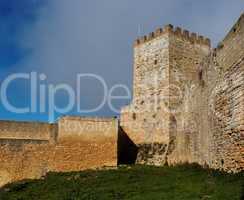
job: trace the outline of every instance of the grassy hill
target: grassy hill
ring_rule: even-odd
[[[244,199],[244,174],[230,175],[210,170],[204,170],[197,166],[158,167],[142,166],[125,166],[115,170],[110,170],[90,171],[66,173],[50,173],[42,180],[25,181],[8,185],[1,189],[0,194],[0,199],[3,200],[81,200],[121,200],[125,199],[138,200],[198,200],[237,200]]]

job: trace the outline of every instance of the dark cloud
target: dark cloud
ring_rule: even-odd
[[[215,46],[223,37],[244,9],[243,0],[237,0],[233,1],[225,0],[206,1],[184,0],[167,0],[169,1],[155,0],[150,1],[146,0],[74,0],[70,1],[66,0],[51,0],[36,6],[40,9],[34,9],[25,2],[27,6],[27,16],[33,16],[34,11],[34,23],[21,24],[23,28],[17,26],[19,30],[16,45],[17,43],[20,50],[29,54],[17,63],[13,71],[36,71],[47,74],[49,83],[67,83],[75,88],[75,78],[77,73],[94,73],[103,77],[110,88],[115,84],[126,84],[130,89],[132,85],[133,67],[133,53],[132,44],[134,39],[140,34],[142,35],[152,31],[158,27],[170,23],[202,34],[212,39]],[[84,92],[83,105],[88,107],[93,104],[97,104],[97,99],[101,94],[101,89],[95,82],[87,82],[82,89]],[[101,111],[93,114],[106,115],[115,115],[106,105]],[[8,15],[13,5],[6,3],[6,5],[2,5],[0,9],[4,11],[4,16]],[[117,107],[130,103],[127,101],[117,103]]]

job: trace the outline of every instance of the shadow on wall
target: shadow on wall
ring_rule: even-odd
[[[132,141],[121,127],[119,127],[118,140],[118,164],[135,164],[137,157],[138,152],[138,148],[134,142]]]

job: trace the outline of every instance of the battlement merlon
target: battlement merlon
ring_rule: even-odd
[[[195,44],[205,45],[206,46],[211,47],[211,41],[210,39],[196,33],[191,33],[187,30],[185,30],[179,27],[174,27],[173,25],[169,24],[165,26],[163,27],[165,28],[159,28],[152,32],[148,35],[146,35],[135,40],[134,45],[135,47],[148,42],[164,34],[173,34],[183,39],[191,42]]]

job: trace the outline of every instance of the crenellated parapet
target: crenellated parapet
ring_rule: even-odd
[[[159,28],[152,32],[147,35],[140,37],[139,38],[135,40],[134,46],[137,46],[143,44],[152,40],[159,37],[160,36],[166,34],[172,34],[180,38],[191,42],[195,44],[205,45],[210,47],[211,46],[211,42],[210,39],[196,33],[192,33],[179,27],[174,27],[173,25],[169,24],[161,28]]]

